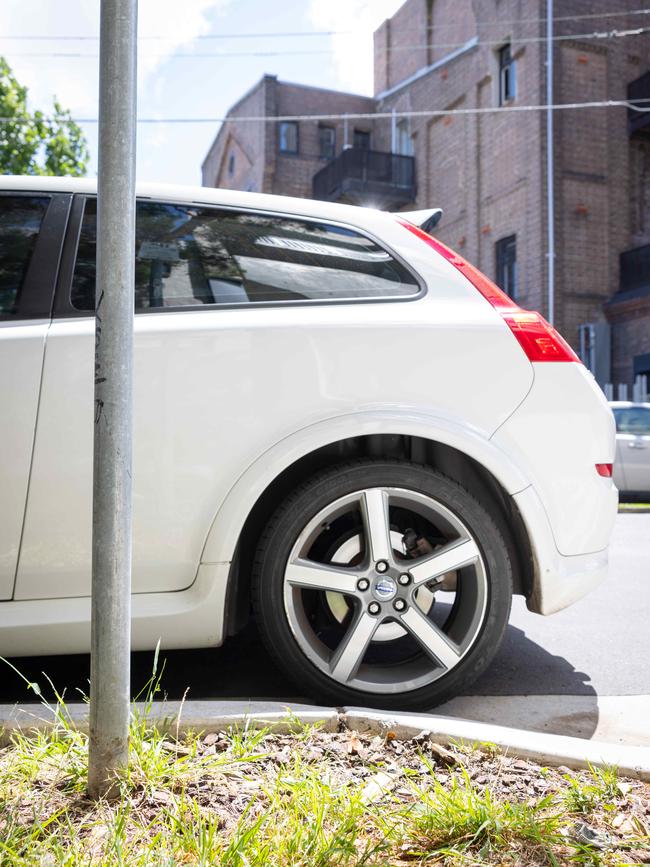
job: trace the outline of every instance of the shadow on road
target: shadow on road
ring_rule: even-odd
[[[253,625],[221,648],[205,650],[185,650],[161,652],[164,669],[161,680],[162,694],[171,699],[180,699],[186,694],[189,699],[260,699],[309,703],[275,665],[263,646]],[[583,737],[590,737],[598,722],[597,696],[586,673],[575,670],[565,658],[551,654],[527,637],[524,631],[510,625],[498,654],[490,668],[467,692],[473,699],[459,699],[464,714],[480,720],[487,712],[487,697],[530,696],[531,709],[537,696],[571,696],[592,697],[594,703],[582,701],[579,722]],[[65,692],[66,700],[75,701],[88,694],[89,658],[86,654],[60,657],[13,659],[13,663],[28,680],[37,682],[48,698],[50,691],[44,671],[59,692]],[[6,669],[0,678],[0,702],[7,703],[37,701],[37,697],[12,670]],[[154,653],[137,652],[132,655],[132,693],[135,697],[151,676]],[[490,721],[505,725],[521,726],[521,721],[507,718],[510,702],[490,702]],[[575,728],[574,713],[567,707],[567,734]],[[562,718],[558,717],[550,730],[562,732]],[[494,707],[500,708],[499,719],[493,719]]]
[[[585,696],[596,696],[596,691],[590,683],[590,675],[575,669],[567,659],[550,653],[541,646],[527,637],[525,631],[510,624],[497,656],[490,667],[480,679],[472,685],[467,694],[478,695],[562,695]]]

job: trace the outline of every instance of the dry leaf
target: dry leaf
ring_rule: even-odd
[[[165,749],[178,755],[184,755],[188,756],[192,754],[192,750],[189,748],[177,742],[163,741],[161,745]]]
[[[428,748],[437,763],[450,767],[459,764],[459,759],[457,755],[441,745],[430,741]]]
[[[379,771],[368,781],[362,790],[360,796],[362,803],[367,804],[375,802],[388,793],[395,787],[401,775],[401,772],[390,774],[383,771]]]
[[[363,751],[363,745],[358,737],[356,732],[352,732],[347,742],[347,750],[348,754],[352,755],[359,754]]]

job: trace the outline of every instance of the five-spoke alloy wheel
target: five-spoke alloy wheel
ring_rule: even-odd
[[[292,494],[276,513],[262,538],[254,572],[253,597],[258,622],[269,649],[291,677],[316,700],[408,708],[429,708],[460,691],[486,667],[498,647],[509,615],[512,578],[507,543],[483,506],[464,488],[429,467],[399,461],[363,461],[326,471]]]

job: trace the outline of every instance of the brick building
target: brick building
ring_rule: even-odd
[[[228,116],[232,121],[222,126],[202,165],[202,185],[311,198],[313,177],[328,162],[340,154],[346,145],[358,144],[363,136],[369,136],[374,121],[358,121],[346,123],[342,120],[287,122],[242,121],[237,118],[252,117],[274,118],[289,115],[317,115],[372,114],[375,110],[375,100],[369,97],[279,81],[276,76],[266,75],[229,110]]]
[[[547,277],[546,112],[530,111],[507,114],[488,111],[499,106],[543,105],[546,101],[546,3],[542,0],[409,0],[375,32],[375,99],[286,84],[267,76],[231,110],[230,115],[378,114],[373,120],[301,121],[294,129],[279,123],[251,125],[234,121],[222,127],[203,166],[203,184],[355,202],[394,209],[442,207],[445,213],[436,233],[494,279],[522,305],[548,313]],[[635,374],[650,373],[650,117],[620,108],[556,110],[554,139],[555,323],[602,381],[631,382]],[[650,97],[650,34],[589,39],[590,32],[635,29],[648,23],[633,14],[637,0],[566,0],[556,12],[555,33],[567,37],[554,42],[554,103],[568,103]],[[479,108],[485,113],[403,116],[409,112],[438,112]]]

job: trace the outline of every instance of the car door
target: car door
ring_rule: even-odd
[[[13,594],[29,480],[46,335],[48,328],[62,235],[70,203],[70,196],[7,191],[0,192],[0,600],[10,599]]]
[[[616,410],[617,432],[617,457],[622,461],[625,483],[625,490],[631,492],[646,493],[650,492],[650,406],[634,406]]]

